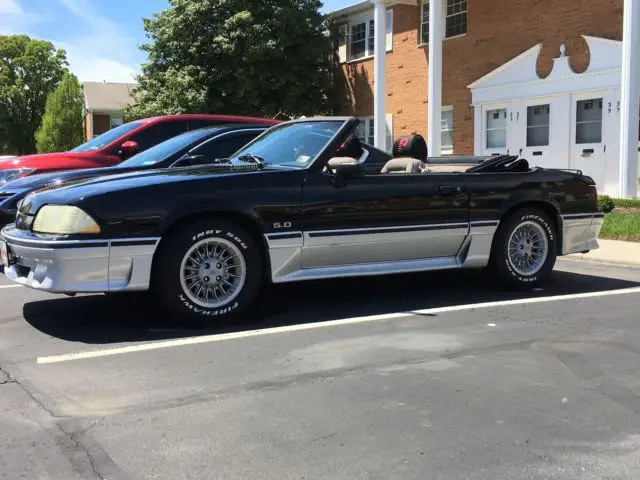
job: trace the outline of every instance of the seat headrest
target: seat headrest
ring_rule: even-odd
[[[394,142],[393,151],[393,157],[409,157],[417,159],[421,161],[426,162],[428,155],[428,148],[425,139],[419,134],[411,134],[413,135],[404,136],[399,138]]]
[[[352,134],[336,151],[335,157],[344,157],[359,158],[362,156],[362,152],[363,148],[360,139],[356,135]]]

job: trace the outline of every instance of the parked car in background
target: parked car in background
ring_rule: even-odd
[[[59,185],[69,181],[130,172],[163,168],[173,168],[210,163],[219,158],[226,158],[269,128],[269,124],[234,124],[203,128],[178,135],[152,147],[114,166],[98,168],[72,170],[35,175],[19,178],[0,187],[0,228],[14,221],[18,202],[31,192],[48,186]]]
[[[184,321],[202,325],[233,317],[254,304],[264,283],[280,283],[449,269],[486,268],[496,280],[511,287],[531,289],[546,283],[559,256],[596,249],[604,215],[598,211],[596,186],[592,178],[575,171],[531,167],[526,159],[506,154],[478,161],[435,165],[429,159],[425,139],[418,135],[403,136],[394,143],[393,158],[380,168],[366,168],[371,156],[353,137],[359,120],[350,116],[290,121],[273,127],[233,154],[227,161],[208,165],[115,175],[49,187],[26,196],[19,207],[15,222],[0,231],[0,251],[8,280],[37,290],[64,294],[149,291],[164,309]]]
[[[253,117],[199,114],[161,116],[128,122],[104,133],[93,139],[67,152],[29,155],[0,160],[0,185],[22,177],[47,172],[76,169],[99,168],[116,165],[138,153],[177,135],[204,127],[226,124],[246,123],[276,125],[279,121]]]

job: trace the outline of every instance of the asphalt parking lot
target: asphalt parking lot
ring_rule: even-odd
[[[552,284],[542,291],[523,293],[501,292],[475,272],[449,272],[291,285],[268,291],[257,315],[239,324],[202,332],[173,328],[153,306],[106,296],[59,297],[14,287],[0,277],[0,479],[386,479],[638,479],[640,470],[640,270],[559,259]]]

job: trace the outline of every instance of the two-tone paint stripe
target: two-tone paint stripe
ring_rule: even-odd
[[[604,218],[605,214],[601,212],[594,212],[592,213],[569,214],[567,214],[561,215],[563,219],[568,220],[590,219],[597,218]]]
[[[13,237],[9,237],[3,236],[2,239],[6,241],[10,246],[17,246],[29,248],[52,249],[74,249],[97,248],[120,247],[131,246],[149,246],[156,245],[160,238],[115,239],[107,240],[53,240],[49,241],[25,239],[17,239]]]

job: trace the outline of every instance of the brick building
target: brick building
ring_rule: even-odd
[[[414,132],[429,138],[431,154],[480,155],[506,152],[519,153],[535,165],[562,168],[579,168],[595,177],[602,191],[616,195],[619,189],[621,142],[620,138],[624,3],[633,4],[634,0],[433,0],[440,8],[405,0],[401,2],[384,2],[384,40],[377,44],[385,46],[384,65],[383,91],[378,90],[384,106],[387,150],[391,148],[391,139]],[[331,13],[338,21],[339,44],[338,51],[348,95],[342,113],[362,117],[361,137],[372,142],[375,136],[374,114],[376,93],[374,59],[377,6],[370,0]],[[430,29],[439,28],[430,38],[441,38],[434,46],[441,56],[434,65],[441,65],[441,83],[435,78],[432,88],[441,93],[441,100],[435,95],[433,118],[440,112],[438,137],[429,136],[429,86]],[[430,12],[439,12],[440,18],[430,22]],[[633,153],[637,162],[637,145]]]

